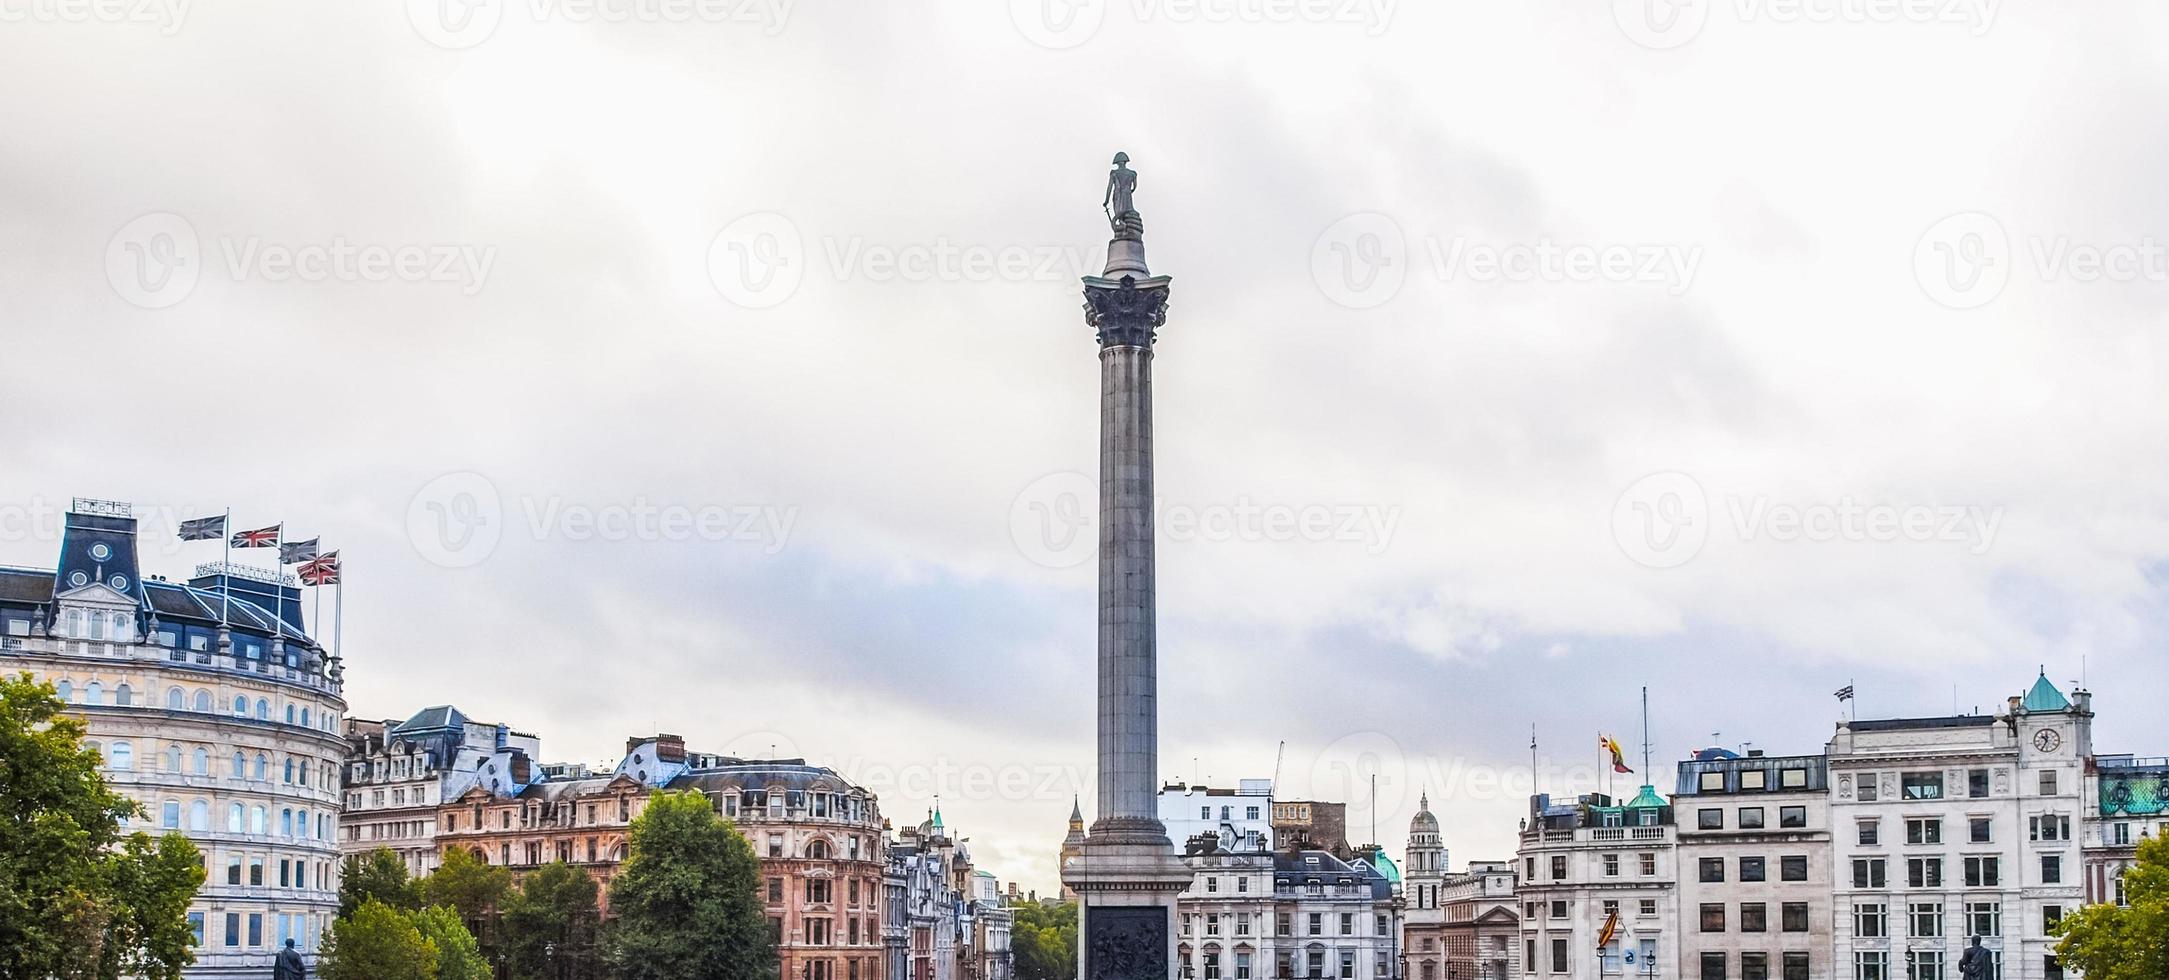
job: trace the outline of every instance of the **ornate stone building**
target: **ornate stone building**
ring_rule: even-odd
[[[268,977],[273,954],[290,937],[312,965],[321,935],[336,913],[342,712],[340,666],[304,628],[300,589],[279,572],[206,564],[185,585],[141,574],[135,520],[128,504],[77,500],[68,515],[56,569],[0,568],[0,671],[28,673],[55,686],[103,756],[108,782],[141,803],[146,814],[135,829],[183,832],[203,852],[208,878],[186,913],[198,945],[190,979]]]
[[[1587,794],[1572,802],[1554,803],[1548,794],[1535,795],[1520,835],[1517,899],[1521,905],[1522,971],[1575,980],[1601,980],[1613,977],[1668,978],[1676,968],[1678,941],[1676,842],[1672,806],[1644,784],[1635,797],[1622,803],[1605,794]],[[1617,918],[1617,927],[1604,943],[1606,924]]]
[[[479,783],[438,809],[437,839],[440,850],[464,846],[488,862],[521,872],[560,860],[590,872],[603,887],[602,902],[607,916],[607,885],[626,856],[628,828],[656,790],[701,792],[748,839],[761,863],[762,895],[778,945],[781,974],[787,980],[879,980],[883,975],[884,839],[875,795],[803,760],[748,760],[687,752],[680,736],[629,740],[626,755],[612,773],[552,780],[522,755],[508,758],[521,769],[505,782]]]
[[[539,754],[539,740],[501,725],[474,722],[449,705],[428,707],[403,721],[350,719],[345,726],[348,745],[344,774],[345,802],[340,852],[351,857],[385,847],[401,857],[412,875],[424,875],[438,867],[439,852],[435,841],[439,806],[475,786],[488,784],[504,795],[516,791],[518,775],[532,771],[531,760]]]
[[[1464,872],[1446,876],[1442,883],[1443,943],[1445,957],[1439,977],[1443,980],[1508,980],[1520,973],[1520,915],[1516,900],[1515,874],[1509,861],[1469,861]],[[1410,980],[1425,980],[1419,973]]]
[[[1444,938],[1445,917],[1443,892],[1448,858],[1436,816],[1430,810],[1426,793],[1420,797],[1418,810],[1411,820],[1405,861],[1403,946],[1407,962],[1406,975],[1417,980],[1439,980],[1447,975],[1444,969],[1446,953]]]

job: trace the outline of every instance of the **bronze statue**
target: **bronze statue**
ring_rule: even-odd
[[[292,939],[288,939],[274,961],[273,967],[272,980],[306,980],[306,966]]]
[[[1136,185],[1136,173],[1126,166],[1130,159],[1125,152],[1118,152],[1113,159],[1113,169],[1109,175],[1103,206],[1106,211],[1112,228],[1119,233],[1124,228],[1123,215],[1135,213],[1133,196]]]
[[[1963,952],[1958,964],[1958,968],[1961,980],[1988,980],[1992,973],[1993,954],[1983,947],[1979,936],[1973,936],[1969,947]]]

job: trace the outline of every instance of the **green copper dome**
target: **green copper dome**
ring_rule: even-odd
[[[1402,882],[1402,874],[1400,870],[1382,848],[1374,853],[1374,867],[1391,882],[1397,884]]]
[[[1637,796],[1623,806],[1627,808],[1656,808],[1668,805],[1665,801],[1657,796],[1652,785],[1643,783]]]
[[[2064,694],[2051,682],[2045,677],[2045,666],[2036,682],[2022,700],[2022,706],[2029,711],[2061,711],[2070,708],[2070,703]]]

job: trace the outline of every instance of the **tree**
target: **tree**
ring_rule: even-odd
[[[2090,980],[2158,980],[2169,975],[2169,837],[2142,840],[2137,849],[2137,862],[2125,871],[2124,882],[2128,907],[2105,904],[2086,906],[2064,917],[2054,931],[2061,937],[2055,951],[2061,965],[2081,971]]]
[[[200,853],[181,835],[122,834],[122,820],[143,813],[132,800],[108,788],[99,773],[100,755],[82,745],[82,723],[66,716],[53,688],[24,675],[0,679],[0,977],[47,977],[74,980],[113,980],[122,976],[175,980],[193,959],[193,939],[186,917],[188,903],[205,878]]]
[[[491,866],[464,848],[456,847],[446,852],[439,868],[420,882],[420,889],[427,904],[451,906],[470,925],[480,924],[496,909],[511,885],[510,869]]]
[[[372,899],[359,906],[352,916],[337,920],[321,953],[319,968],[321,980],[439,980],[440,949],[419,931],[409,914]]]
[[[672,980],[694,976],[709,980],[776,980],[779,966],[759,893],[759,864],[750,843],[697,792],[657,793],[629,829],[629,855],[611,884],[610,901],[615,918],[607,955],[620,980]]]
[[[521,980],[588,978],[595,973],[596,938],[599,927],[596,882],[586,871],[555,861],[525,876],[503,903],[501,918],[502,949],[509,977]]]
[[[418,883],[410,878],[404,861],[388,848],[377,848],[363,855],[350,855],[342,862],[339,918],[349,917],[366,901],[374,899],[401,911],[415,911],[421,907],[421,889]]]
[[[1020,902],[1013,905],[1012,954],[1016,980],[1074,980],[1076,974],[1077,906],[1072,902],[1049,907],[1036,902]]]
[[[409,913],[409,918],[421,936],[436,948],[437,956],[436,980],[489,980],[491,972],[475,937],[460,920],[457,911],[444,906],[433,906]]]

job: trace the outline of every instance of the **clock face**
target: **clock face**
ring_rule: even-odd
[[[2045,729],[2037,733],[2034,740],[2035,744],[2042,752],[2053,752],[2061,745],[2061,735],[2055,729]]]

